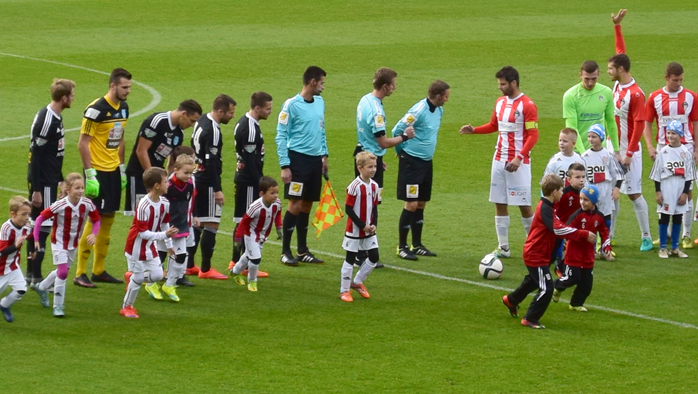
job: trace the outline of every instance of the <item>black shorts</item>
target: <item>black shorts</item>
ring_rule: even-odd
[[[215,203],[215,193],[212,186],[197,179],[195,184],[196,186],[196,193],[193,216],[198,218],[201,223],[220,223],[220,220],[222,211],[222,207]]]
[[[235,206],[234,217],[233,219],[235,223],[239,223],[242,219],[248,208],[255,200],[259,198],[259,185],[257,184],[235,182]]]
[[[433,166],[431,160],[427,161],[411,156],[403,152],[399,156],[399,165],[397,187],[397,199],[405,201],[430,201],[433,175]]]
[[[50,207],[53,203],[57,201],[58,189],[58,185],[48,186],[43,187],[41,192],[42,198],[42,207],[34,207],[32,204],[31,215],[30,213],[31,219],[35,221],[40,214],[43,210]],[[52,219],[46,220],[40,230],[43,232],[50,232],[51,230]],[[31,189],[31,185],[29,185],[29,201],[31,202],[33,193]]]
[[[127,181],[125,199],[124,214],[128,216],[134,216],[136,208],[141,199],[146,195],[147,195],[147,191],[143,183],[142,175],[127,175]]]
[[[375,175],[372,178],[378,185],[382,190],[383,186],[384,173],[383,160],[383,156],[376,156],[377,158],[376,162],[377,166]],[[353,154],[354,158],[354,168],[355,176],[359,177],[359,172],[356,166],[355,156],[360,152],[363,151],[363,147],[358,144]]]
[[[109,172],[96,171],[96,177],[99,183],[99,194],[96,198],[92,199],[100,214],[109,214],[114,213],[120,209],[121,197],[121,174],[118,168],[115,171]]]
[[[322,190],[322,156],[310,156],[292,151],[288,151],[288,155],[290,160],[290,168],[292,175],[292,181],[284,186],[284,197],[287,199],[297,199],[305,201],[319,201]]]

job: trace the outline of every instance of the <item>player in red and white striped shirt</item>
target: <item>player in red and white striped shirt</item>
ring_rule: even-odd
[[[275,226],[278,238],[282,238],[281,202],[278,197],[279,191],[278,182],[269,176],[262,176],[259,181],[259,192],[260,198],[251,203],[236,229],[234,237],[235,247],[239,249],[244,241],[245,251],[238,261],[230,270],[237,285],[245,285],[244,271],[248,268],[248,290],[256,293],[259,267],[261,260],[261,251],[271,232],[273,226]]]
[[[630,73],[631,62],[626,53],[626,48],[620,24],[628,10],[621,9],[617,15],[612,14],[612,19],[615,26],[615,40],[616,54],[608,59],[608,73],[611,80],[615,82],[613,90],[614,113],[619,135],[620,162],[627,170],[620,192],[628,196],[632,203],[641,233],[641,251],[649,251],[653,249],[649,223],[648,205],[642,194],[642,150],[639,142],[645,126],[645,95]],[[620,200],[615,200],[612,215],[610,231],[612,239],[615,233],[615,226],[620,207]],[[646,136],[648,146],[652,145],[651,139]]]
[[[30,222],[31,204],[26,198],[19,196],[15,196],[9,201],[10,211],[10,218],[0,228],[0,293],[1,295],[8,286],[12,288],[11,292],[0,300],[0,311],[6,321],[10,323],[14,321],[14,318],[10,308],[15,302],[19,301],[26,292],[27,285],[19,267],[21,258],[20,251],[23,243],[31,237],[31,228],[26,225]]]
[[[169,201],[162,196],[168,191],[167,174],[164,169],[157,167],[150,167],[143,175],[143,182],[149,194],[140,200],[136,210],[132,224],[127,237],[125,250],[128,266],[128,271],[125,275],[127,286],[126,292],[120,314],[129,318],[139,318],[138,312],[133,306],[142,283],[154,284],[163,278],[163,272],[155,241],[164,240],[170,255],[175,255],[171,237],[178,233],[177,227],[169,227]],[[154,299],[159,294],[145,286]]]
[[[377,157],[366,150],[356,154],[356,163],[359,175],[347,188],[347,197],[345,210],[348,216],[342,248],[347,252],[341,271],[340,300],[347,302],[352,302],[351,289],[355,290],[364,298],[370,298],[369,294],[363,283],[376,266],[379,260],[378,243],[376,233],[376,208],[379,203],[380,189],[377,183],[372,179],[377,169]],[[353,264],[356,260],[357,254],[361,251],[367,251],[368,259],[362,263],[359,270],[353,280],[351,278],[353,274]]]
[[[48,289],[54,286],[54,299],[53,316],[58,317],[64,317],[64,303],[66,288],[66,279],[70,268],[75,258],[79,241],[88,217],[92,222],[92,234],[87,236],[86,241],[89,246],[94,245],[100,226],[100,216],[96,207],[91,200],[83,196],[85,187],[83,177],[77,173],[71,173],[64,180],[67,196],[55,202],[48,208],[42,211],[37,218],[34,230],[35,245],[38,251],[41,224],[45,221],[53,218],[51,244],[53,262],[56,267],[35,289],[40,296],[41,304],[45,307],[49,307],[48,294]]]
[[[698,158],[696,148],[694,130],[698,125],[698,107],[695,102],[696,98],[693,92],[682,87],[684,72],[683,68],[679,63],[673,62],[667,65],[665,74],[666,86],[652,93],[648,98],[646,104],[646,118],[644,132],[647,138],[652,138],[652,124],[656,119],[657,125],[657,147],[648,146],[650,157],[654,161],[658,152],[670,143],[666,136],[666,127],[672,120],[678,120],[684,127],[681,142],[693,155],[694,161]],[[693,247],[690,234],[693,221],[693,205],[692,193],[689,193],[687,211],[682,219],[683,225],[683,235],[673,235],[683,238],[682,245],[685,249]]]
[[[499,245],[494,253],[499,257],[510,257],[508,234],[510,220],[508,210],[509,205],[518,206],[521,212],[524,229],[528,234],[533,218],[531,186],[530,152],[538,140],[538,115],[536,106],[533,101],[520,91],[518,70],[507,65],[496,74],[500,89],[504,95],[497,100],[490,122],[477,128],[467,124],[461,128],[460,134],[487,134],[495,132],[499,133],[491,170],[491,178],[489,200],[496,206],[495,225]]]

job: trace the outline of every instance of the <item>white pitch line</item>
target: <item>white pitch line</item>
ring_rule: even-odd
[[[86,67],[50,60],[37,58],[26,56],[0,52],[0,56],[5,56],[42,62],[54,64],[83,70],[103,75],[109,76],[111,73]],[[136,80],[132,80],[133,83],[147,90],[151,94],[153,98],[149,104],[142,109],[130,115],[130,117],[136,117],[150,111],[158,105],[162,98],[159,92],[152,87]],[[3,142],[30,138],[29,134],[25,135],[0,139],[0,142]],[[66,132],[79,130],[81,128],[75,128],[65,129]]]
[[[434,278],[444,280],[457,282],[500,291],[510,292],[515,289],[512,289],[487,283],[478,282],[460,278],[450,277],[430,272],[416,270],[399,266],[384,264],[386,268]],[[597,305],[586,304],[588,307],[603,311],[656,322],[668,324],[680,327],[698,330],[698,326],[692,324],[675,321],[631,312]],[[316,250],[310,250],[314,253],[336,258],[344,260],[345,256],[333,253]],[[275,245],[281,245],[281,243],[276,241],[266,241]],[[217,232],[232,236],[232,233],[221,231]],[[569,300],[562,299],[560,301],[569,302]]]

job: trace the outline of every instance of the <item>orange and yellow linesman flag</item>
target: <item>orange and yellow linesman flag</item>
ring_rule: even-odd
[[[344,215],[338,202],[329,180],[326,180],[318,207],[315,213],[315,217],[312,224],[316,229],[316,239],[318,239],[322,231],[330,227],[341,220]]]

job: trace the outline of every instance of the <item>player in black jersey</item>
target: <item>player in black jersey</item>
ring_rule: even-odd
[[[250,96],[250,111],[240,118],[235,127],[235,146],[237,161],[235,177],[235,210],[234,217],[235,227],[234,233],[247,210],[250,204],[259,198],[259,181],[263,174],[264,157],[265,153],[264,141],[259,122],[261,120],[267,120],[272,110],[272,96],[265,92],[259,91]],[[232,261],[228,264],[231,271],[242,254],[243,250],[233,247]],[[265,277],[269,274],[259,270],[258,277]]]
[[[215,238],[220,222],[222,207],[225,201],[221,185],[222,161],[221,155],[223,144],[220,124],[227,124],[234,116],[236,101],[227,95],[221,94],[213,101],[213,108],[211,112],[201,117],[195,124],[191,144],[195,151],[197,167],[195,174],[195,180],[197,195],[195,201],[194,216],[198,217],[201,227],[201,233],[200,237],[195,235],[197,246],[193,248],[188,261],[187,275],[197,274],[200,279],[227,279],[227,277],[211,267],[211,260],[215,246]],[[193,257],[199,244],[202,252],[201,268],[197,269],[193,264]]]
[[[75,82],[65,79],[54,79],[50,89],[52,101],[35,115],[31,128],[31,138],[27,179],[32,207],[31,217],[34,221],[41,212],[57,200],[59,184],[63,181],[62,169],[64,154],[64,130],[61,113],[65,109],[70,108],[74,98]],[[33,242],[28,242],[26,280],[28,285],[40,283],[42,279],[41,266],[44,257],[46,240],[51,230],[52,220],[45,220],[42,225],[39,250],[35,250]],[[34,251],[36,255],[32,258]]]
[[[167,167],[168,173],[172,172],[174,164],[171,155],[174,149],[182,144],[184,136],[183,131],[193,125],[201,117],[202,109],[198,102],[192,99],[181,102],[176,110],[151,114],[141,124],[136,142],[134,144],[126,169],[127,180],[126,191],[126,199],[124,214],[132,216],[140,199],[147,194],[142,178],[143,172],[151,167],[165,167],[165,161],[169,158]]]

